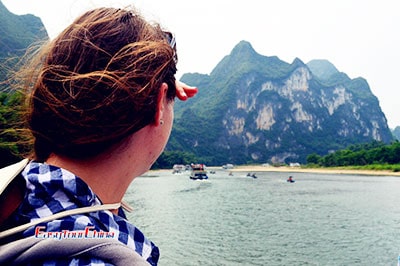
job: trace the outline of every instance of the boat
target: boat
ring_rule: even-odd
[[[173,165],[173,169],[172,173],[174,174],[178,174],[182,173],[185,169],[185,165],[178,164],[174,164],[176,165]]]
[[[190,179],[195,180],[199,180],[208,179],[206,168],[207,167],[203,164],[191,164],[191,168]]]
[[[254,172],[253,174],[249,173],[248,172],[247,177],[257,178],[256,174]]]

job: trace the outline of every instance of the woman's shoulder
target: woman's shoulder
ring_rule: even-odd
[[[78,241],[74,239],[68,239],[61,241],[55,241],[51,239],[41,239],[31,237],[19,240],[1,246],[0,251],[0,265],[12,265],[15,263],[19,265],[32,264],[32,258],[35,258],[35,265],[125,265],[148,265],[145,259],[131,249],[117,241],[112,239],[89,239],[85,241]]]

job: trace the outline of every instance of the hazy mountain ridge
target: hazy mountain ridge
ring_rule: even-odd
[[[1,58],[23,54],[28,46],[38,41],[43,41],[48,39],[47,32],[40,18],[30,14],[24,15],[16,15],[8,11],[8,9],[0,2],[0,49],[0,58]]]
[[[49,40],[47,32],[40,18],[29,14],[20,16],[11,13],[0,0],[0,78],[0,82],[5,80],[9,72],[15,65],[19,57],[23,55],[29,46],[35,43]],[[6,88],[5,86],[0,84],[0,91]]]
[[[200,90],[199,95],[190,101],[176,105],[177,113],[176,128],[173,132],[168,148],[190,151],[201,157],[213,158],[212,164],[230,161],[236,163],[263,162],[304,162],[307,155],[311,153],[325,154],[333,150],[343,148],[350,144],[361,143],[377,140],[389,143],[393,138],[387,125],[387,121],[379,105],[379,101],[372,93],[366,80],[362,78],[351,79],[344,73],[339,72],[332,64],[325,60],[311,61],[310,66],[303,63],[300,59],[295,59],[290,65],[275,56],[269,57],[258,54],[247,41],[241,41],[214,69],[210,75],[194,74],[186,74],[181,78],[185,82],[198,86]],[[200,123],[197,127],[192,121]]]
[[[309,69],[315,76],[321,80],[325,80],[326,81],[330,79],[333,75],[340,73],[338,69],[331,63],[327,60],[321,59],[315,59],[307,63],[307,66]]]
[[[395,127],[392,131],[392,135],[393,133],[394,138],[400,141],[400,126]]]

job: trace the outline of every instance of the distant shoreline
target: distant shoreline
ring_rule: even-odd
[[[270,166],[259,166],[247,165],[249,166],[243,165],[245,166],[236,166],[232,169],[228,169],[228,171],[237,172],[276,172],[309,173],[314,173],[337,174],[347,174],[366,175],[389,176],[400,176],[400,172],[396,172],[383,170],[364,170],[342,169],[316,168],[308,168],[294,167],[282,166],[278,167]],[[207,168],[213,168],[212,166]]]
[[[318,168],[308,168],[296,167],[282,166],[276,167],[272,166],[250,165],[240,165],[230,169],[224,169],[220,166],[207,166],[207,171],[214,170],[216,171],[221,170],[229,172],[269,172],[306,173],[336,174],[337,175],[343,174],[354,175],[363,175],[386,176],[400,176],[400,172],[395,172],[387,170],[360,170],[352,169]],[[154,169],[149,172],[156,171],[172,171],[172,169]]]

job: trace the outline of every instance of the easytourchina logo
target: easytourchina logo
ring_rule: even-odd
[[[50,231],[46,231],[46,226],[37,226],[35,229],[35,237],[45,239],[59,239],[57,240],[66,239],[106,239],[115,238],[115,232],[108,232],[94,229],[94,226],[86,226],[84,230],[76,230],[70,231],[72,230]]]

